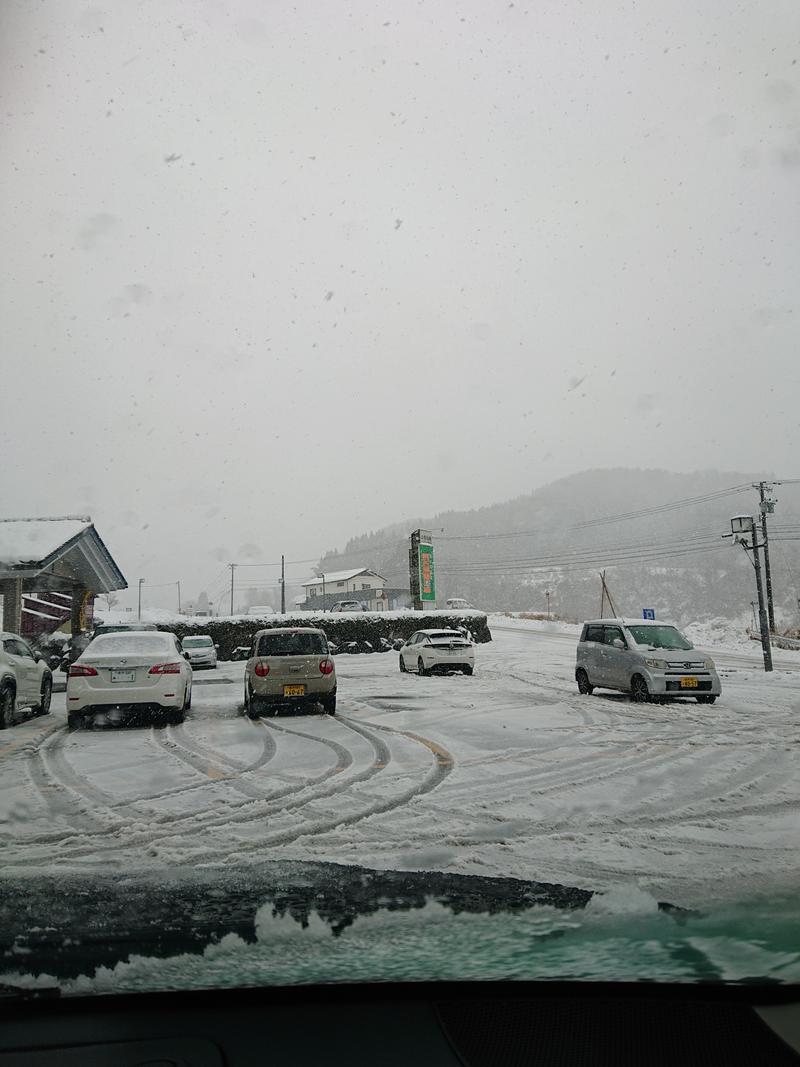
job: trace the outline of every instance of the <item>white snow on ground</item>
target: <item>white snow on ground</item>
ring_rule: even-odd
[[[741,653],[750,657],[760,657],[759,645],[747,635],[746,626],[725,618],[717,618],[703,622],[696,622],[683,627],[678,627],[693,645],[712,654],[718,652],[734,655]],[[577,642],[583,624],[554,620],[550,621],[522,618],[514,614],[493,613],[488,616],[490,630],[500,627],[506,630],[514,629],[543,634],[568,634]],[[774,663],[788,666],[800,665],[800,650],[783,650],[773,647],[772,651]]]
[[[600,891],[631,886],[651,897],[690,907],[784,891],[800,879],[799,656],[785,652],[788,662],[770,676],[759,669],[759,655],[717,654],[724,694],[716,704],[635,705],[619,694],[578,695],[574,684],[575,633],[545,632],[496,620],[494,642],[476,647],[476,674],[423,678],[399,673],[396,653],[338,657],[339,715],[284,716],[251,722],[240,715],[243,664],[223,664],[218,671],[195,672],[193,709],[182,727],[136,727],[66,733],[63,694],[55,696],[52,715],[16,725],[0,734],[0,842],[7,873],[33,876],[42,870],[159,870],[212,865],[260,863],[264,858],[320,859],[390,869],[430,869],[558,882]]]

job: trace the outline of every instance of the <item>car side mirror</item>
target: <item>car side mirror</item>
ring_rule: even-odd
[[[184,651],[182,654],[184,659],[188,661],[190,660],[190,655],[188,651]]]
[[[34,661],[37,663],[41,661],[42,657],[41,653],[38,651],[34,651],[33,654]]]
[[[621,649],[625,649],[626,646],[624,642],[621,638],[615,638],[612,643],[615,648]]]

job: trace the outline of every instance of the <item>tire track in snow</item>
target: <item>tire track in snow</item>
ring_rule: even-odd
[[[56,819],[63,819],[72,833],[79,834],[90,832],[103,832],[107,828],[94,812],[86,810],[86,802],[105,809],[111,819],[118,819],[107,807],[105,799],[91,791],[85,792],[81,779],[66,761],[62,750],[68,734],[65,726],[45,736],[26,757],[25,769],[29,779],[43,798],[48,809]],[[63,830],[36,835],[24,840],[61,841],[64,836]]]
[[[203,751],[195,747],[184,733],[178,734],[182,727],[167,726],[165,738],[152,732],[153,740],[170,755],[186,764],[198,773],[215,782],[221,782],[252,800],[266,800],[269,795],[261,788],[241,779],[230,763],[225,767],[213,760]]]
[[[244,802],[231,812],[221,815],[215,811],[147,814],[147,818],[158,826],[142,828],[142,818],[94,832],[82,832],[79,841],[57,850],[56,859],[75,859],[124,850],[146,848],[173,840],[179,834],[182,843],[190,843],[199,835],[230,826],[254,822],[288,811],[297,811],[309,803],[345,792],[354,784],[367,780],[384,769],[391,760],[391,752],[379,739],[367,738],[373,747],[374,759],[366,768],[332,785],[326,785],[328,780],[347,771],[353,763],[353,753],[336,740],[307,732],[259,720],[257,728],[301,737],[332,749],[337,763],[314,776],[282,787],[268,794],[260,793],[258,799]],[[272,749],[275,741],[266,741],[262,755],[251,766],[261,766],[265,763],[264,754]],[[44,839],[38,837],[20,842],[21,846],[46,843]],[[47,841],[61,842],[63,835],[48,835]],[[285,803],[286,798],[299,794],[298,799],[289,805]],[[215,783],[210,780],[200,785],[210,785]],[[364,735],[365,731],[353,730]]]
[[[339,722],[368,739],[375,746],[376,756],[389,751],[388,746],[371,733],[372,729],[403,737],[425,747],[434,758],[434,765],[420,782],[392,797],[368,804],[363,810],[346,815],[331,815],[305,825],[277,832],[246,844],[251,850],[289,845],[305,837],[319,837],[333,830],[348,827],[377,815],[396,810],[406,805],[411,801],[436,789],[452,771],[454,764],[452,755],[435,742],[413,732],[399,730],[369,722],[366,728],[362,722],[357,723],[348,717],[338,716]],[[239,845],[236,849],[229,849],[226,853],[216,852],[209,856],[209,861],[225,858],[238,853],[243,846]],[[359,779],[363,780],[366,775],[362,774]]]

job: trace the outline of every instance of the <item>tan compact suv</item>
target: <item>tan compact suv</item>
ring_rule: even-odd
[[[264,628],[254,635],[245,671],[244,712],[251,718],[256,718],[269,706],[275,708],[304,706],[309,709],[319,702],[327,714],[335,715],[337,686],[335,668],[325,633],[320,628]]]

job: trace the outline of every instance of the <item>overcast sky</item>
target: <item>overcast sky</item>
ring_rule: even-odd
[[[498,502],[585,467],[616,466],[782,470],[799,453],[800,27],[795,0],[734,5],[681,0],[669,3],[385,2],[122,2],[94,6],[62,0],[0,4],[2,361],[0,372],[0,511],[7,516],[90,513],[130,583],[183,581],[184,596],[224,581],[224,563],[314,558],[356,534],[404,517]],[[172,591],[152,589],[152,601],[172,605]]]

